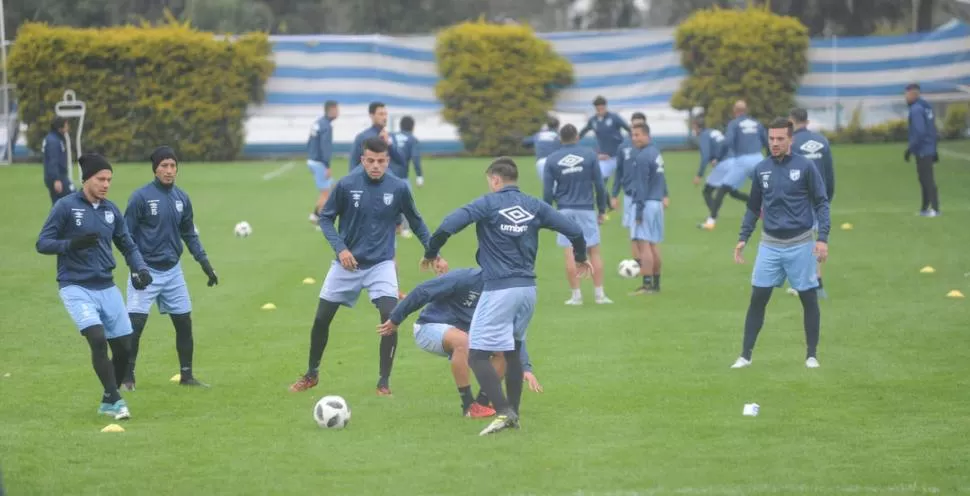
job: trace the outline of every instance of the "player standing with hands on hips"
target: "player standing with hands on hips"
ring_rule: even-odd
[[[112,273],[116,266],[111,246],[112,241],[125,257],[132,274],[132,285],[137,290],[143,290],[151,284],[152,278],[143,258],[132,238],[117,206],[106,198],[113,176],[112,166],[103,156],[88,153],[78,159],[82,172],[82,190],[56,201],[39,235],[36,248],[40,254],[57,255],[57,280],[60,288],[59,294],[68,313],[90,346],[93,367],[104,389],[98,412],[118,420],[130,419],[130,412],[119,392],[119,382],[128,367],[132,328],[121,293],[113,281]],[[110,346],[112,357],[107,354]]]
[[[770,124],[768,131],[771,156],[755,166],[751,192],[734,255],[736,263],[744,263],[742,252],[755,228],[759,217],[763,213],[763,233],[752,276],[752,295],[746,318],[742,352],[731,368],[742,368],[750,365],[754,346],[764,322],[766,307],[774,287],[781,286],[787,278],[792,288],[798,292],[803,307],[806,342],[806,368],[819,368],[816,355],[820,329],[820,314],[817,292],[817,263],[827,260],[830,225],[829,205],[822,176],[812,161],[800,155],[791,153],[792,125],[787,118],[777,118]],[[813,239],[813,224],[818,223],[817,240]]]
[[[209,287],[218,285],[218,278],[199,239],[194,222],[194,210],[188,195],[175,185],[178,168],[178,160],[173,149],[164,145],[153,151],[150,157],[155,180],[132,193],[125,212],[125,221],[132,236],[148,265],[154,282],[141,292],[129,285],[127,292],[127,306],[134,333],[133,337],[130,364],[122,383],[123,388],[132,392],[135,388],[135,366],[141,336],[144,330],[152,304],[157,303],[160,314],[169,314],[176,333],[176,346],[180,367],[180,384],[186,386],[208,386],[194,378],[192,366],[194,347],[191,314],[192,306],[180,261],[184,243],[207,277]]]

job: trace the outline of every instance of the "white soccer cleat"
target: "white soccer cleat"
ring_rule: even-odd
[[[519,425],[517,416],[499,415],[487,426],[480,432],[479,436],[484,436],[502,431],[511,428],[519,429]]]
[[[583,299],[579,298],[572,297],[564,302],[566,304],[564,305],[575,306],[579,306],[583,305]]]
[[[738,357],[738,358],[731,367],[733,369],[738,369],[747,367],[751,365],[752,361],[744,358],[745,357]]]
[[[308,221],[312,223],[317,223],[319,222],[319,218],[315,213],[311,213],[310,215],[309,213]]]
[[[820,363],[818,361],[815,357],[810,357],[806,359],[805,365],[806,367],[811,369],[818,368],[820,367]]]
[[[595,303],[598,304],[611,304],[614,302],[605,295],[600,296],[595,298]]]
[[[793,288],[789,287],[786,291],[787,294],[794,296],[798,296],[798,291],[797,291]]]

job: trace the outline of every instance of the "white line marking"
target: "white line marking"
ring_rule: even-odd
[[[940,148],[939,150],[943,156],[951,157],[959,159],[966,161],[970,161],[970,154],[958,152],[944,148]]]
[[[278,168],[263,175],[263,180],[270,180],[274,178],[278,177],[284,174],[293,168],[297,164],[294,162],[287,162]]]

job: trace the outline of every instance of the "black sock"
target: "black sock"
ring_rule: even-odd
[[[307,377],[315,377],[317,376],[324,351],[327,345],[330,329],[330,325],[340,305],[320,298],[312,327],[311,334],[308,367],[306,374]]]
[[[730,189],[729,193],[731,197],[741,201],[746,203],[749,199],[749,195],[747,194],[734,189]]]
[[[758,335],[764,323],[765,313],[766,306],[770,299],[773,288],[757,287],[752,287],[752,293],[750,302],[745,321],[742,355],[744,358],[750,360]]]
[[[712,218],[713,218],[714,214],[714,199],[713,195],[715,188],[710,185],[705,185],[703,189],[702,194],[703,198]]]
[[[129,355],[129,365],[124,376],[120,380],[123,382],[135,382],[135,364],[139,349],[140,339],[147,323],[148,315],[144,314],[130,313],[129,317],[131,321],[133,332],[131,336],[131,341]]]
[[[718,188],[714,195],[713,200],[713,204],[711,210],[711,217],[716,220],[720,209],[723,204],[724,197],[728,193],[729,187],[723,186]]]
[[[522,341],[515,341],[515,350],[504,353],[506,361],[506,375],[505,379],[509,402],[513,411],[518,415],[523,387],[523,370],[520,358],[520,353]]]
[[[643,288],[644,287],[650,288],[653,287],[653,276],[648,275],[642,277],[643,284]]]
[[[479,394],[478,395],[475,400],[477,403],[483,406],[488,406],[490,402],[487,395],[484,390],[480,390]]]
[[[820,276],[817,280],[818,282],[818,289],[823,289],[823,284],[822,279]]]
[[[119,388],[130,367],[130,350],[132,335],[127,335],[121,337],[107,340],[111,350],[111,359],[113,366],[116,384]]]
[[[91,326],[81,331],[87,340],[91,350],[93,367],[104,389],[102,400],[103,403],[115,403],[121,399],[118,389],[114,371],[114,367],[108,355],[108,342],[105,337],[104,326],[100,325]]]
[[[458,391],[462,400],[462,404],[463,412],[468,410],[470,406],[474,403],[474,399],[471,392],[471,386],[458,387]]]
[[[660,291],[660,274],[653,274],[652,279],[653,289]]]
[[[815,357],[819,340],[820,332],[820,309],[818,303],[817,291],[814,289],[799,292],[799,296],[803,307],[804,315],[804,327],[806,339],[806,358]]]
[[[489,397],[496,411],[500,414],[508,414],[510,410],[510,406],[508,401],[503,393],[500,378],[492,365],[490,360],[491,352],[472,349],[469,356],[469,365],[482,389]]]
[[[394,333],[388,336],[382,336],[380,342],[380,374],[378,386],[383,386],[387,388],[392,369],[394,357],[398,341],[398,333]],[[387,321],[398,300],[392,297],[381,297],[373,302],[378,309],[380,314],[380,323]]]
[[[193,378],[192,365],[194,350],[194,341],[192,331],[191,313],[170,316],[175,329],[176,337],[176,348],[180,366],[181,380],[184,381]]]

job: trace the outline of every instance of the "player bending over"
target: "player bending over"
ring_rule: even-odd
[[[717,216],[726,194],[740,201],[747,201],[749,196],[739,191],[746,181],[752,178],[754,167],[764,159],[762,150],[768,146],[767,137],[764,127],[761,123],[747,115],[747,105],[742,99],[735,103],[733,110],[735,118],[727,125],[724,144],[722,148],[718,167],[724,167],[725,171],[721,180],[722,184],[717,190],[713,198],[713,205],[711,209],[711,218],[699,227],[711,231],[715,226]]]
[[[120,420],[130,418],[130,412],[119,392],[119,383],[128,368],[132,329],[121,293],[113,281],[112,273],[116,265],[111,246],[112,241],[124,256],[132,272],[132,285],[137,290],[145,289],[153,282],[147,266],[132,238],[117,206],[106,198],[113,176],[112,167],[103,156],[88,153],[78,159],[82,172],[82,190],[62,198],[55,203],[39,235],[35,250],[42,254],[57,255],[57,280],[60,288],[59,294],[69,315],[88,342],[91,352],[92,365],[104,389],[98,412]],[[107,355],[110,346],[112,356]]]
[[[133,392],[135,388],[135,366],[141,337],[147,322],[151,306],[157,302],[160,314],[168,314],[175,329],[176,349],[180,366],[180,384],[187,386],[208,386],[194,378],[192,366],[194,347],[191,313],[192,306],[180,261],[184,243],[207,277],[209,288],[218,284],[218,278],[199,239],[194,223],[194,210],[188,195],[175,185],[178,169],[178,160],[173,149],[163,145],[152,152],[151,161],[155,179],[150,183],[135,191],[130,198],[124,215],[129,232],[145,258],[153,283],[143,290],[136,290],[130,282],[127,289],[127,309],[133,328],[130,363],[122,380],[122,389]]]
[[[697,138],[700,155],[700,164],[693,182],[695,186],[699,185],[704,176],[707,167],[711,166],[711,171],[706,180],[702,192],[702,196],[709,211],[709,216],[706,221],[697,227],[710,229],[715,226],[719,205],[716,209],[714,195],[717,190],[723,186],[723,179],[730,167],[730,163],[719,164],[719,158],[722,154],[725,138],[722,132],[716,129],[705,127],[705,121],[703,117],[698,117],[693,122],[693,131]]]
[[[755,177],[734,255],[736,263],[744,263],[742,252],[755,228],[759,217],[763,213],[763,235],[759,246],[752,277],[752,295],[745,322],[742,352],[731,368],[742,368],[750,365],[754,346],[764,322],[766,305],[770,299],[773,287],[781,286],[786,278],[798,293],[803,307],[806,342],[806,368],[816,368],[820,365],[816,357],[820,328],[820,313],[817,295],[817,263],[826,260],[828,255],[827,242],[830,228],[829,205],[822,176],[812,161],[790,151],[792,140],[792,125],[786,118],[778,118],[769,125],[769,140],[771,157],[758,164],[755,169]],[[818,220],[818,238],[813,240],[813,224]]]
[[[585,276],[593,270],[588,261],[582,229],[543,201],[522,193],[517,186],[518,170],[512,158],[502,157],[492,162],[485,173],[491,192],[458,209],[446,217],[429,242],[422,265],[428,268],[438,260],[438,253],[449,237],[459,232],[470,224],[475,222],[479,246],[477,257],[483,273],[484,286],[469,328],[469,363],[481,387],[492,401],[498,416],[479,435],[486,435],[519,425],[519,406],[522,392],[523,372],[519,355],[535,306],[536,292],[534,267],[538,248],[539,229],[550,228],[566,235],[573,245],[578,275]],[[503,393],[500,380],[490,362],[490,355],[503,351],[506,359],[506,384],[508,399]]]
[[[380,322],[385,322],[398,301],[398,283],[394,265],[395,226],[398,218],[403,213],[424,247],[428,248],[429,232],[415,206],[410,190],[404,181],[387,173],[389,159],[387,142],[378,136],[365,139],[360,167],[338,181],[320,216],[320,225],[323,233],[337,255],[338,261],[333,261],[322,286],[316,315],[311,330],[308,371],[289,390],[295,392],[304,391],[317,385],[320,363],[329,338],[330,326],[340,305],[353,308],[363,288],[380,313]],[[377,393],[384,396],[391,394],[389,383],[398,337],[396,333],[380,338],[380,365]],[[438,258],[436,268],[444,265],[445,261]],[[339,217],[339,230],[335,225]]]
[[[640,150],[633,161],[633,218],[630,228],[630,239],[636,246],[642,281],[642,285],[632,293],[636,295],[660,292],[661,258],[659,244],[663,241],[664,229],[664,211],[669,203],[668,193],[664,170],[664,162],[659,149],[651,143],[650,130],[648,124],[640,124],[633,127],[633,142]]]

